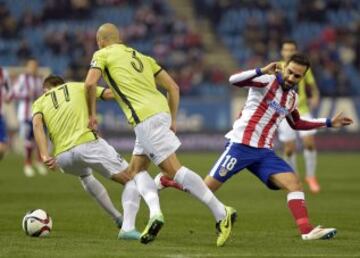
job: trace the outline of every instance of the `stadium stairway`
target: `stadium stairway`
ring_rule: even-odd
[[[214,32],[211,28],[211,24],[209,20],[203,19],[197,19],[193,7],[192,0],[168,0],[173,9],[175,10],[178,17],[183,17],[187,22],[192,30],[195,32],[201,33],[203,41],[207,56],[206,57],[206,62],[212,65],[220,67],[224,70],[226,74],[230,74],[237,70],[237,66],[236,61],[227,48],[223,44],[221,40],[217,40]]]

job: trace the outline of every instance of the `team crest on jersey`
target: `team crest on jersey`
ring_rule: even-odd
[[[225,177],[229,171],[230,170],[228,170],[224,167],[222,167],[219,172],[219,175],[223,177]]]
[[[96,60],[92,60],[90,66],[91,67],[97,67],[97,63]]]

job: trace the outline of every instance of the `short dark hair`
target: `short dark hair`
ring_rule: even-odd
[[[287,65],[291,62],[293,62],[301,65],[306,66],[306,72],[310,67],[310,62],[307,56],[301,53],[294,53],[287,62],[286,65]]]
[[[45,78],[43,83],[43,87],[49,89],[56,86],[61,85],[65,83],[64,79],[60,76],[52,74]]]
[[[291,44],[295,46],[297,48],[298,47],[296,41],[292,39],[285,39],[281,42],[281,46],[282,48],[284,44]]]

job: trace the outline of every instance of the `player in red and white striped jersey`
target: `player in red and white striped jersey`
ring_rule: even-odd
[[[18,77],[17,81],[14,86],[14,91],[13,96],[18,102],[18,118],[20,125],[20,134],[24,140],[25,154],[24,174],[29,177],[36,175],[33,168],[32,155],[34,151],[37,151],[36,146],[34,141],[34,137],[32,127],[32,104],[38,97],[42,95],[42,77],[38,75],[38,64],[37,60],[33,59],[29,59],[26,64],[26,72],[22,74]],[[40,161],[39,156],[37,160],[34,164],[40,174],[44,175],[47,174],[47,171]]]
[[[6,126],[5,121],[2,115],[2,110],[3,102],[6,101],[10,100],[11,95],[11,91],[10,80],[7,72],[4,68],[0,67],[0,160],[3,159],[5,153],[7,148],[7,139]]]
[[[310,65],[308,59],[303,54],[294,54],[286,64],[283,71],[278,71],[279,67],[277,63],[272,63],[263,68],[258,68],[232,75],[229,80],[231,84],[240,87],[250,87],[247,100],[240,116],[235,122],[232,129],[226,136],[229,140],[227,147],[204,181],[213,192],[219,189],[223,183],[239,172],[246,168],[271,189],[284,189],[287,193],[288,206],[300,231],[303,240],[328,239],[334,237],[337,229],[331,228],[313,227],[308,218],[303,189],[298,176],[286,162],[276,155],[272,148],[272,144],[275,132],[281,120],[286,119],[292,128],[298,130],[308,130],[323,127],[340,127],[352,124],[352,120],[339,114],[331,119],[327,118],[306,120],[301,118],[296,108],[297,94],[294,89],[297,83],[302,79]],[[165,177],[159,177],[154,181],[164,186],[181,187]]]

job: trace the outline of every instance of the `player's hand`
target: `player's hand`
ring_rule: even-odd
[[[50,157],[51,156],[47,157],[43,157],[42,160],[45,165],[50,169],[53,170],[57,169],[58,165],[57,167],[56,159],[54,157]]]
[[[274,73],[279,72],[281,71],[281,67],[278,62],[273,62],[271,63],[266,66],[262,68],[261,67],[261,72],[264,74],[276,74]]]
[[[96,132],[98,128],[98,122],[96,116],[89,116],[88,128],[89,128],[94,131]]]
[[[332,118],[332,127],[337,128],[338,128],[350,125],[354,122],[353,121],[351,118],[343,116],[342,112],[341,112],[337,114]]]

